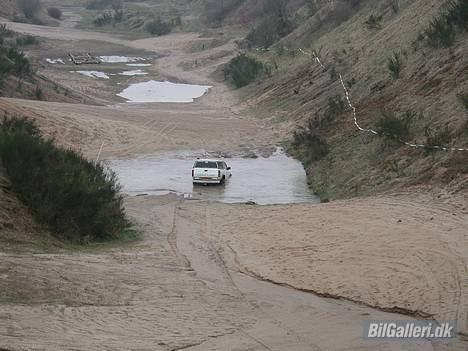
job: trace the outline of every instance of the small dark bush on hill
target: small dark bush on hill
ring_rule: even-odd
[[[55,19],[60,20],[62,16],[62,12],[59,8],[53,7],[49,7],[47,10],[49,16]]]
[[[439,46],[447,47],[451,46],[455,41],[456,35],[458,31],[468,31],[468,0],[452,0],[447,4],[446,9],[442,11],[442,13],[433,18],[433,19],[424,31],[424,33],[427,38],[430,45],[434,47],[441,47]]]
[[[147,23],[146,23],[145,27],[146,31],[153,35],[155,35],[159,36],[168,34],[172,31],[172,27],[171,23],[166,22],[162,21],[160,17],[158,17],[158,18]]]
[[[18,4],[26,19],[31,20],[36,16],[39,11],[41,7],[41,3],[40,0],[18,0]]]
[[[19,46],[23,46],[34,45],[39,43],[39,41],[37,38],[37,37],[30,35],[21,35],[16,37],[16,45]]]
[[[230,61],[228,66],[225,70],[225,74],[226,78],[230,78],[236,87],[239,88],[247,85],[254,81],[260,74],[264,73],[268,73],[269,69],[266,65],[254,58],[244,54],[240,54],[234,58]]]
[[[302,161],[307,166],[314,162],[321,160],[329,153],[329,148],[325,138],[321,134],[319,130],[316,126],[315,120],[310,120],[307,126],[294,132],[293,138],[289,152]]]
[[[377,131],[381,134],[388,139],[400,141],[408,141],[411,137],[411,125],[413,121],[414,115],[410,111],[400,116],[393,112],[383,111],[381,115],[377,121],[376,126]]]

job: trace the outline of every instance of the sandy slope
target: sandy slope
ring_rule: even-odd
[[[468,332],[468,254],[466,249],[468,242],[468,211],[442,206],[437,206],[421,197],[394,196],[340,201],[325,205],[305,205],[253,207],[222,205],[213,210],[213,232],[220,245],[226,245],[236,252],[237,258],[244,269],[262,278],[320,294],[341,297],[389,310],[401,309],[422,316],[432,316],[440,320],[458,320],[461,330]]]
[[[186,202],[174,196],[160,197],[134,197],[127,200],[128,213],[140,224],[146,238],[140,243],[117,248],[89,250],[83,252],[48,254],[0,254],[1,261],[0,272],[2,288],[0,292],[0,346],[13,350],[145,350],[242,351],[286,350],[290,351],[331,350],[366,350],[370,351],[425,350],[464,351],[468,344],[460,340],[448,343],[421,341],[406,343],[365,341],[361,336],[363,321],[370,319],[407,319],[405,316],[378,311],[358,304],[318,297],[312,294],[268,283],[244,273],[254,260],[256,269],[267,262],[256,251],[254,259],[252,253],[236,244],[237,234],[229,229],[229,242],[219,234],[220,216],[228,216],[223,223],[228,228],[241,218],[247,224],[256,225],[253,218],[270,207],[254,208],[246,205],[228,206],[220,208],[218,204],[199,202]],[[291,219],[304,216],[299,207],[285,207],[283,213],[289,213]],[[277,260],[272,257],[271,271],[281,270]],[[250,242],[261,242],[261,234],[257,231]],[[291,262],[286,260],[281,266],[285,269],[292,267]],[[253,249],[259,248],[260,244],[250,244]],[[343,223],[338,220],[337,227]]]

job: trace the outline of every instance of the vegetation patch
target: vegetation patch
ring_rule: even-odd
[[[263,2],[263,10],[265,15],[261,22],[247,35],[246,39],[251,46],[257,46],[267,48],[269,47],[293,31],[295,27],[293,22],[290,19],[287,9],[288,2],[285,0],[272,0]]]
[[[403,69],[403,61],[400,53],[394,53],[390,59],[389,57],[388,63],[387,65],[390,72],[391,77],[396,80],[396,79],[400,78],[401,73]]]
[[[430,45],[434,47],[441,47],[439,46],[447,47],[451,46],[454,42],[458,31],[468,31],[468,0],[453,0],[449,2],[444,11],[433,19],[424,31],[424,33],[427,38]]]
[[[426,138],[425,145],[427,145],[427,151],[430,152],[435,150],[434,146],[435,147],[446,147],[450,144],[453,139],[452,133],[450,131],[447,124],[444,129],[439,127],[434,129],[430,127],[425,127],[425,136]]]
[[[466,109],[468,110],[468,94],[459,94],[458,97],[460,101],[465,108]]]
[[[48,15],[53,18],[59,20],[60,20],[62,16],[62,12],[59,8],[53,7],[49,7],[47,10]]]
[[[291,33],[294,28],[292,24],[287,18],[276,16],[267,16],[255,28],[250,31],[246,38],[250,46],[255,46],[267,48],[269,47],[288,34]]]
[[[239,88],[247,85],[254,81],[257,77],[263,73],[268,73],[269,71],[268,66],[254,58],[246,55],[247,54],[240,54],[234,58],[230,61],[228,66],[225,70],[225,77],[230,78],[236,87]]]
[[[36,36],[30,35],[20,35],[16,37],[16,45],[19,46],[24,46],[35,45],[39,43],[39,41]]]
[[[160,17],[156,18],[156,19],[146,23],[145,28],[146,31],[153,35],[155,35],[159,36],[169,34],[172,30],[172,23],[167,22],[163,21]]]
[[[403,141],[408,141],[412,136],[411,127],[415,114],[410,111],[398,116],[395,112],[383,111],[381,115],[377,121],[376,126],[376,130],[381,134],[388,140]]]
[[[325,157],[329,152],[328,144],[325,139],[321,134],[319,128],[316,127],[316,123],[314,120],[310,120],[307,126],[294,132],[293,139],[288,150],[291,154],[302,161],[307,168],[311,163],[319,161]]]
[[[382,28],[382,23],[383,17],[381,16],[377,16],[373,14],[371,14],[365,22],[366,27],[370,30],[378,30]]]
[[[213,26],[220,26],[226,17],[242,4],[246,0],[225,0],[221,1],[217,0],[208,0],[205,5],[205,22]]]
[[[34,20],[36,16],[40,10],[42,5],[41,4],[40,0],[19,0],[18,3],[19,7],[23,13],[26,19],[30,20]]]
[[[130,226],[125,216],[122,197],[119,193],[120,187],[115,174],[100,164],[87,161],[82,156],[71,150],[66,150],[55,146],[52,140],[45,140],[36,125],[29,120],[16,118],[4,118],[0,125],[0,157],[12,184],[12,189],[18,194],[20,199],[32,210],[37,220],[51,228],[58,237],[80,243],[109,240],[119,238]]]

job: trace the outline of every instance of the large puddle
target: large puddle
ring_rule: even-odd
[[[148,103],[153,102],[161,102],[184,103],[192,102],[196,99],[204,95],[212,86],[207,86],[187,84],[182,84],[165,81],[157,81],[151,80],[146,82],[132,84],[117,95],[126,99],[130,102]]]
[[[260,157],[255,159],[247,158],[225,158],[226,163],[232,167],[232,176],[224,186],[213,185],[207,186],[192,184],[191,171],[193,163],[198,155],[181,153],[170,155],[137,158],[128,160],[110,160],[110,166],[117,174],[123,187],[123,192],[130,195],[148,194],[153,195],[160,195],[172,192],[195,198],[208,199],[230,203],[253,201],[259,204],[277,204],[307,202],[319,202],[318,198],[308,189],[305,172],[300,163],[279,151],[267,158]]]

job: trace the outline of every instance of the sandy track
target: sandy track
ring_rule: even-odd
[[[417,315],[433,316],[440,320],[458,320],[460,329],[466,333],[468,325],[468,257],[467,252],[468,236],[466,229],[468,222],[468,213],[424,203],[422,199],[410,199],[403,197],[384,197],[335,202],[327,205],[302,205],[255,207],[223,205],[217,207],[213,220],[214,226],[213,237],[233,250],[245,270],[265,279],[325,295],[340,297],[389,310],[406,310]]]
[[[219,205],[202,202],[186,202],[173,196],[160,197],[135,197],[127,199],[127,211],[138,222],[145,234],[144,242],[120,248],[73,253],[39,254],[1,254],[0,326],[1,346],[13,350],[175,350],[184,349],[196,351],[225,350],[251,351],[370,350],[393,351],[407,349],[405,345],[393,342],[370,342],[362,339],[362,323],[369,319],[405,319],[400,315],[387,313],[344,301],[323,298],[307,293],[269,283],[242,273],[250,255],[246,250],[232,251],[238,248],[219,236],[218,222],[225,209],[219,210]],[[411,344],[411,350],[433,350],[464,351],[467,344],[460,341],[447,343],[420,341]],[[252,216],[258,216],[258,209],[240,205],[230,207],[230,218],[241,218],[250,223]],[[295,219],[295,212],[291,209],[291,217]]]

